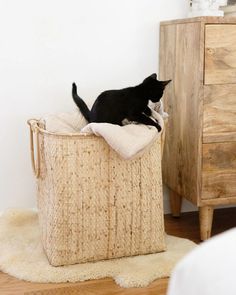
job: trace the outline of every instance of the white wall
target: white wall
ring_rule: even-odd
[[[29,149],[29,137],[26,119],[33,117],[38,117],[46,113],[74,110],[74,105],[71,98],[71,83],[75,80],[78,84],[79,93],[90,105],[100,92],[106,89],[119,88],[134,85],[142,81],[145,76],[157,71],[158,67],[158,33],[160,20],[179,18],[187,16],[188,0],[86,0],[42,0],[38,1],[26,0],[1,0],[0,5],[0,211],[12,206],[22,206],[31,207],[35,206],[35,184],[31,169]]]

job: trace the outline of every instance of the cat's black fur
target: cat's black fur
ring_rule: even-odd
[[[160,100],[163,94],[165,87],[171,80],[165,81],[158,81],[156,74],[153,74],[148,77],[139,85],[118,90],[110,90],[102,92],[95,101],[90,112],[85,102],[77,95],[77,87],[75,83],[72,84],[72,94],[74,101],[88,122],[103,122],[121,125],[123,120],[126,119],[140,123],[155,126],[160,132],[161,128],[157,121],[155,121],[150,118],[151,114],[151,110],[148,106],[148,101],[157,102]]]

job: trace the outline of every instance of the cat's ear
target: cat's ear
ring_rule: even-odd
[[[147,78],[150,78],[155,79],[156,81],[157,77],[157,75],[158,74],[154,73]]]
[[[143,83],[145,83],[153,80],[157,80],[157,76],[156,73],[153,73],[153,74],[144,79]]]
[[[164,87],[169,84],[172,80],[167,80],[165,81],[160,81]]]

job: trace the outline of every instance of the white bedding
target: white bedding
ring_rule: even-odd
[[[172,273],[167,294],[170,295],[236,295],[236,227],[203,243],[192,251],[179,262]]]

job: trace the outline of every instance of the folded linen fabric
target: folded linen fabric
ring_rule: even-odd
[[[123,126],[116,125],[107,123],[91,123],[82,128],[81,132],[89,133],[93,133],[98,136],[102,136],[111,147],[113,149],[124,159],[130,159],[141,155],[144,150],[151,146],[151,145],[157,138],[160,134],[154,126],[149,126],[141,124],[130,124]],[[158,113],[152,110],[152,115],[155,120],[158,120],[159,124],[163,130],[164,126],[164,122],[162,116]]]
[[[40,121],[44,123],[45,125],[46,130],[53,133],[78,133],[83,127],[87,125],[87,122],[79,110],[75,109],[77,110],[73,112],[65,112],[54,114],[50,114],[43,117]]]

